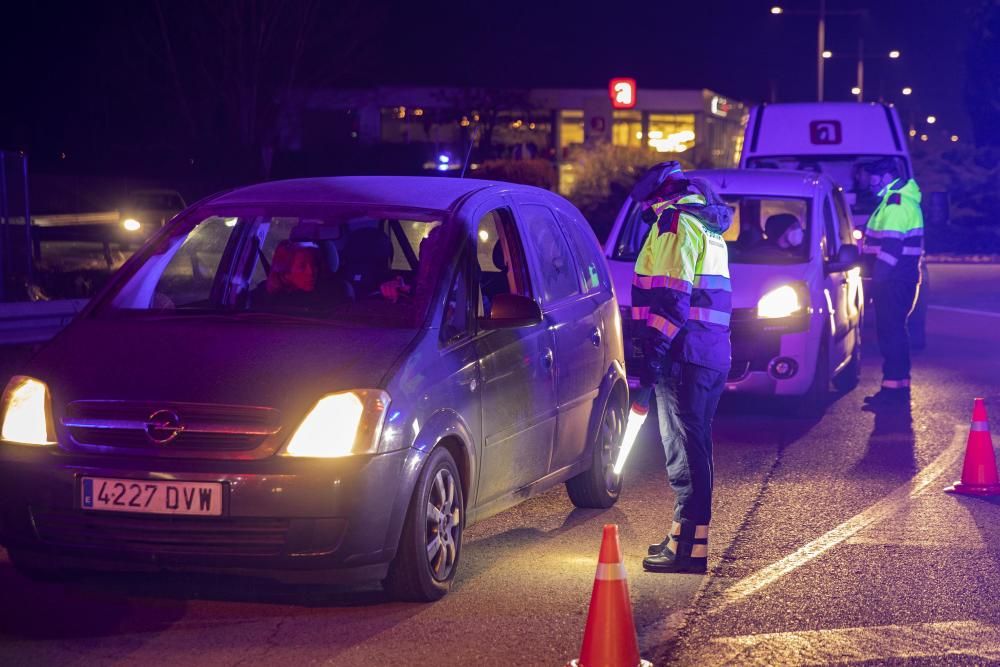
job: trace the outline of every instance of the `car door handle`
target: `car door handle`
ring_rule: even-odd
[[[601,344],[602,336],[600,331],[598,328],[594,328],[591,333],[591,341],[595,347],[599,347]]]
[[[546,348],[542,354],[540,358],[543,366],[546,370],[551,370],[553,366],[554,361],[554,357],[553,352],[550,348]]]

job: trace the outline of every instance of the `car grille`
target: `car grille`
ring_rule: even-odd
[[[238,555],[267,556],[284,554],[286,550],[290,523],[288,519],[266,518],[230,518],[164,517],[108,515],[79,511],[42,510],[32,507],[32,519],[39,539],[51,545],[147,554]]]
[[[267,437],[280,431],[280,415],[277,410],[258,407],[205,404],[114,401],[76,401],[68,405],[62,422],[74,444],[83,448],[136,450],[141,449],[155,449],[169,455],[174,452],[227,452],[252,450],[261,445]],[[177,419],[178,429],[160,429],[150,426],[168,413]]]

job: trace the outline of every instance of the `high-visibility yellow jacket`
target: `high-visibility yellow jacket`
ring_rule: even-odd
[[[911,179],[905,182],[898,178],[885,189],[880,203],[869,220],[865,236],[864,250],[867,273],[875,280],[908,280],[917,281],[919,277],[919,260],[923,252],[924,227],[921,207],[921,192],[915,181]]]
[[[645,240],[636,262],[632,288],[632,319],[646,321],[646,343],[647,363],[670,360],[687,362],[726,372],[731,364],[730,324],[731,308],[731,290],[727,247],[722,235],[729,223],[728,209],[723,216],[717,213],[722,206],[708,206],[702,195],[688,195],[678,201],[653,204],[658,217]]]

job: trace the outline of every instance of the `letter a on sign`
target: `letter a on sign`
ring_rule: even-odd
[[[613,108],[618,109],[625,109],[634,108],[636,104],[636,83],[634,78],[615,78],[610,80],[609,87],[609,94]]]
[[[842,143],[842,127],[840,122],[836,120],[818,120],[810,122],[810,139],[812,144],[817,145],[835,145]]]

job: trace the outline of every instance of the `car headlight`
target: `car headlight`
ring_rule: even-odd
[[[386,392],[379,390],[356,390],[326,395],[317,402],[296,430],[285,449],[286,456],[332,458],[376,452],[390,398]]]
[[[784,318],[800,312],[804,309],[804,304],[797,289],[791,285],[786,284],[768,292],[759,299],[757,306],[757,317],[761,319]]]
[[[133,218],[126,218],[122,224],[125,230],[131,232],[138,231],[141,227],[141,223],[137,220]]]
[[[3,440],[15,443],[30,445],[55,445],[55,439],[49,392],[45,383],[27,376],[15,376],[9,382],[4,392],[2,402],[3,421],[0,436]]]

